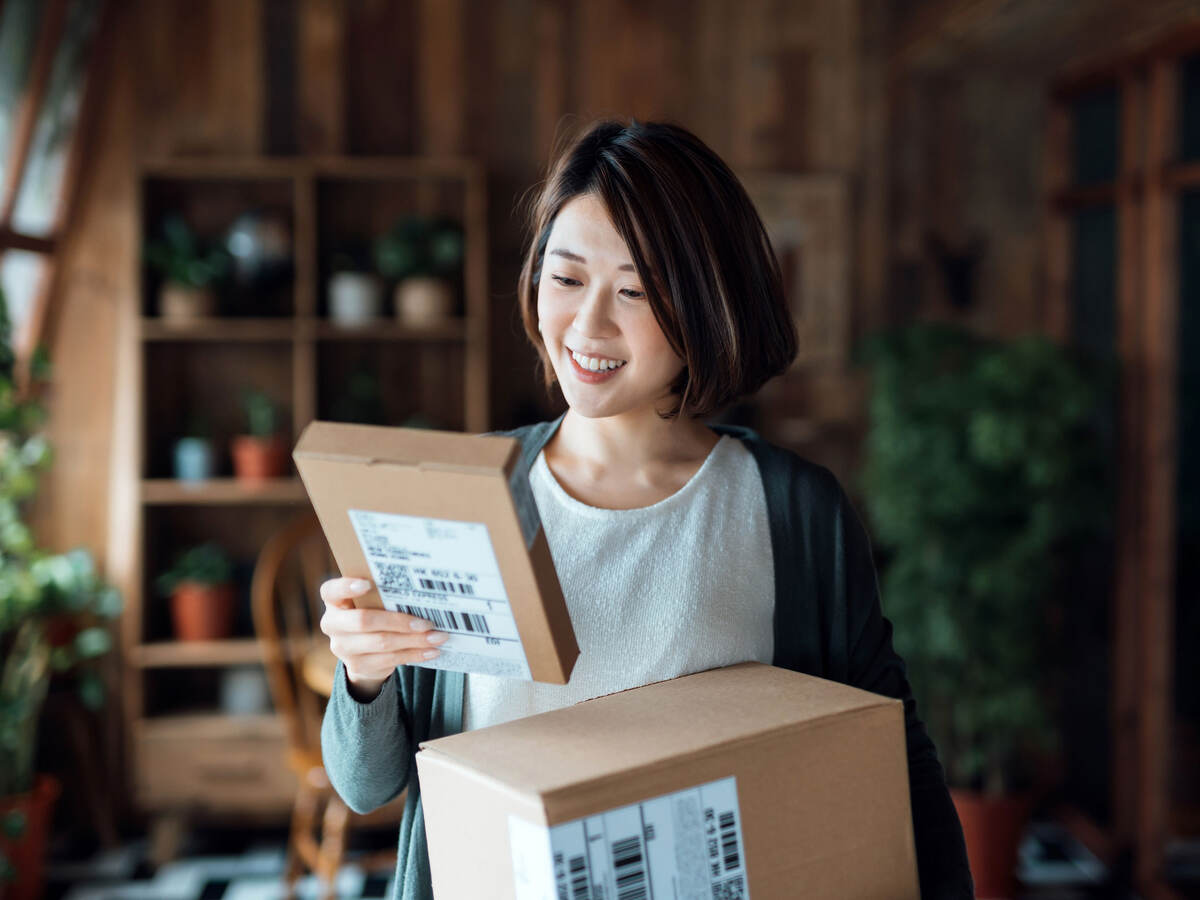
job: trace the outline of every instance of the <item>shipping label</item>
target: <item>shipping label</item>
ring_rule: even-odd
[[[508,822],[517,900],[749,900],[749,892],[735,776],[728,777],[551,827],[535,826],[510,814]]]
[[[437,657],[414,665],[530,680],[531,675],[486,524],[405,515],[350,508],[348,514],[385,608],[424,618],[449,635]]]

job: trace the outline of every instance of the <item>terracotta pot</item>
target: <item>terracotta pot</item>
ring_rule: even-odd
[[[34,900],[43,896],[44,864],[47,839],[52,822],[54,805],[61,791],[61,783],[55,776],[44,773],[35,774],[34,786],[30,792],[0,798],[0,819],[13,810],[20,810],[25,816],[25,828],[21,836],[15,839],[7,838],[0,832],[0,846],[16,871],[16,881],[0,887],[0,895],[7,900]]]
[[[167,323],[188,323],[216,315],[216,298],[212,291],[202,288],[196,288],[167,282],[162,285],[159,296],[159,316]]]
[[[238,435],[233,438],[231,450],[236,478],[247,480],[259,480],[280,477],[285,473],[288,456],[288,448],[282,435],[275,435],[269,438],[247,435]]]
[[[1014,897],[1017,889],[1016,871],[1018,850],[1023,831],[1034,806],[1034,795],[1030,792],[1015,794],[991,794],[952,788],[950,792],[962,826],[977,900]]]
[[[229,637],[232,631],[234,604],[233,584],[212,585],[185,580],[177,585],[171,597],[171,610],[176,635],[179,640],[217,640]]]

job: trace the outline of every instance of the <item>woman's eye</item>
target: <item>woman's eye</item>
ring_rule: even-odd
[[[551,274],[550,279],[566,287],[569,287],[579,283],[578,280]],[[632,300],[640,300],[645,298],[644,292],[633,289],[625,289],[624,293]],[[571,281],[574,284],[566,284]]]
[[[565,286],[565,282],[570,281],[575,281],[574,279],[566,278],[562,276],[550,275],[551,279]]]
[[[637,300],[643,299],[646,296],[643,292],[631,289],[627,289],[626,293],[635,294],[638,296],[630,297],[630,299]]]

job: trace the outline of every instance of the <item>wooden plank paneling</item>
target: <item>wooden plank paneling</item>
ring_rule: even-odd
[[[431,155],[462,153],[465,125],[465,63],[463,39],[464,0],[417,0],[419,13],[418,27],[421,38],[418,43],[417,119],[419,126],[417,146],[420,153]]]
[[[300,150],[305,153],[341,153],[345,143],[345,95],[344,91],[345,41],[345,13],[343,0],[300,0],[298,10],[298,95],[300,126],[298,134]]]

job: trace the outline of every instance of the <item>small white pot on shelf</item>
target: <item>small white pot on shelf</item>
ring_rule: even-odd
[[[330,320],[339,325],[360,326],[377,321],[381,315],[382,288],[378,278],[370,273],[343,271],[332,275],[329,280],[328,291]]]

